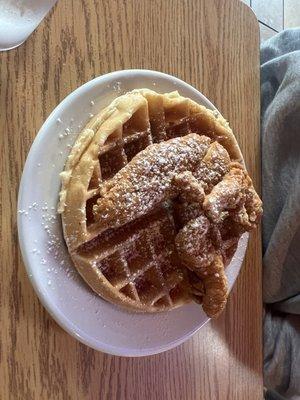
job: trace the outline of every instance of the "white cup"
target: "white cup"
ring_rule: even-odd
[[[57,0],[0,0],[0,51],[12,49],[22,44],[36,28],[45,16],[55,4]]]

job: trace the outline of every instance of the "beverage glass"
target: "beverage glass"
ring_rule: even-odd
[[[51,8],[53,7],[57,0],[0,0],[0,51],[12,49],[23,43],[36,28]]]

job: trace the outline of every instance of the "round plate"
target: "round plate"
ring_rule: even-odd
[[[130,313],[101,299],[83,281],[73,266],[63,239],[60,216],[56,212],[60,182],[59,174],[64,168],[64,163],[77,134],[92,115],[108,104],[116,97],[135,88],[149,88],[161,93],[178,90],[181,95],[188,97],[211,109],[216,109],[200,92],[184,82],[172,76],[158,72],[145,70],[126,70],[115,72],[96,78],[80,87],[64,99],[50,115],[40,130],[30,150],[24,169],[20,186],[18,204],[18,226],[20,246],[27,271],[33,286],[43,304],[54,319],[68,332],[82,342],[95,349],[116,355],[131,356],[140,356],[149,355],[165,351],[178,345],[190,337],[209,320],[198,304],[190,304],[168,312],[153,314]],[[235,255],[227,270],[230,288],[236,279],[243,261],[249,235],[244,235],[241,239]]]

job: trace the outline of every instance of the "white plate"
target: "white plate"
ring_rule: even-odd
[[[101,299],[84,283],[72,265],[63,238],[60,218],[56,212],[60,184],[59,173],[63,170],[65,161],[78,132],[91,116],[117,96],[135,88],[151,88],[159,92],[166,92],[177,90],[184,96],[189,97],[211,109],[216,109],[200,92],[179,79],[159,72],[143,70],[127,70],[115,72],[96,78],[80,87],[64,99],[50,115],[40,130],[30,150],[24,169],[19,191],[18,208],[18,226],[20,246],[27,271],[33,286],[43,304],[54,319],[68,332],[82,342],[95,349],[116,355],[131,356],[142,356],[163,352],[176,346],[188,339],[209,320],[198,305],[190,304],[169,312],[154,314],[142,314],[130,313]],[[245,234],[241,239],[236,253],[230,265],[227,269],[230,287],[232,287],[241,267],[249,237]]]

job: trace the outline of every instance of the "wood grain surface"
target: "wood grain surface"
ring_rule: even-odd
[[[19,251],[16,222],[17,195],[20,178],[27,153],[43,121],[60,101],[78,86],[96,76],[115,70],[127,68],[143,68],[159,70],[175,75],[201,90],[222,112],[229,121],[243,150],[248,168],[258,188],[260,171],[259,140],[259,37],[257,20],[249,9],[237,0],[122,0],[59,0],[56,6],[29,39],[20,47],[12,51],[0,53],[1,219],[0,322],[0,400],[116,399],[179,400],[254,400],[262,398],[261,287],[261,245],[259,232],[252,234],[244,266],[231,295],[226,311],[219,320],[208,324],[189,341],[175,349],[152,357],[129,359],[110,356],[94,351],[72,338],[55,323],[41,305],[28,280]]]

